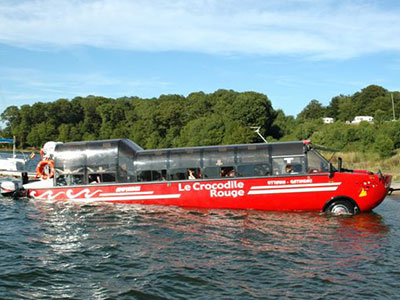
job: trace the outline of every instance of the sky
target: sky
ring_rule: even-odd
[[[374,83],[392,91],[400,91],[400,1],[394,0],[212,0],[67,0],[0,0],[0,113],[10,105],[18,106],[80,96],[95,95],[116,98],[126,96],[138,96],[144,98],[158,97],[163,94],[177,94],[186,96],[193,92],[203,91],[209,94],[219,89],[231,89],[237,91],[256,91],[267,95],[274,109],[282,109],[287,115],[296,115],[314,98],[326,106],[334,96],[350,95]]]

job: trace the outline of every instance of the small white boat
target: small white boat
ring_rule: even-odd
[[[0,157],[0,171],[9,171],[13,172],[17,171],[20,172],[25,170],[25,165],[26,161],[25,157],[23,158],[17,158],[16,151],[15,142],[15,138],[11,139],[0,138],[0,143],[4,144],[13,144],[13,148],[12,157],[6,157],[2,155]]]

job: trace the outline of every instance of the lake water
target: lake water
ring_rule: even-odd
[[[388,198],[372,213],[362,214],[352,217],[331,217],[316,213],[290,213],[226,210],[194,210],[171,207],[102,204],[94,206],[26,200],[0,199],[0,299],[264,299],[268,298],[307,299],[400,299],[400,198],[393,196]]]

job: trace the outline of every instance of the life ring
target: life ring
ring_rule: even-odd
[[[45,180],[49,178],[53,178],[55,173],[54,162],[53,160],[42,160],[44,161],[40,161],[36,169],[36,178],[38,178],[40,177]],[[49,168],[49,173],[48,175],[45,171],[47,165]]]

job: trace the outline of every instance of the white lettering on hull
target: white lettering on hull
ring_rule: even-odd
[[[226,182],[210,183],[203,183],[199,182],[183,184],[181,183],[178,184],[178,190],[183,192],[198,191],[210,191],[210,197],[230,197],[234,198],[244,196],[245,194],[244,189],[244,183],[236,180]]]

